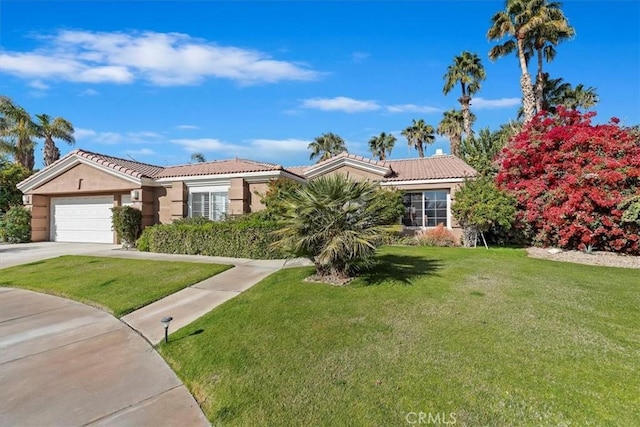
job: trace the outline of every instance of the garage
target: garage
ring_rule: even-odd
[[[111,209],[114,204],[114,196],[99,196],[95,197],[77,197],[51,198],[51,241],[68,242],[113,243],[114,240],[111,221],[112,215]]]

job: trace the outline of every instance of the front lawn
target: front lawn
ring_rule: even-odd
[[[586,266],[527,258],[524,251],[507,249],[383,248],[378,270],[343,287],[302,282],[313,270],[306,268],[282,270],[188,326],[171,335],[169,343],[158,348],[193,393],[214,425],[332,425],[341,426],[417,424],[422,415],[423,424],[440,424],[508,426],[517,425],[640,425],[640,274],[638,270]]]
[[[120,317],[171,294],[230,268],[231,266],[214,264],[141,260],[79,256],[64,256],[0,270],[0,286],[18,287],[65,297],[103,308]]]

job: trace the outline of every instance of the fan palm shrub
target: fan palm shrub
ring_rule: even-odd
[[[310,259],[316,267],[317,278],[322,281],[342,283],[359,270],[369,265],[387,225],[397,220],[403,211],[400,193],[381,189],[374,183],[363,181],[355,181],[341,174],[335,174],[318,178],[288,194],[284,200],[284,210],[282,214],[282,227],[274,233],[279,239],[273,244],[291,255]]]

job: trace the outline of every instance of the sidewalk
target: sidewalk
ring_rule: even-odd
[[[164,329],[160,321],[165,316],[173,317],[170,327],[169,334],[189,324],[218,306],[250,288],[269,275],[283,268],[311,265],[307,259],[279,260],[255,260],[238,258],[212,257],[193,255],[178,255],[120,250],[112,251],[98,253],[94,255],[144,259],[198,262],[204,262],[235,265],[234,267],[175,293],[122,317],[121,320],[135,330],[154,346],[164,339]]]

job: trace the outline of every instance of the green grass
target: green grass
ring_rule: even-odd
[[[160,345],[159,350],[190,389],[214,425],[328,425],[345,426],[374,425],[408,425],[406,414],[423,412],[444,421],[473,426],[640,425],[640,270],[586,266],[526,258],[524,251],[510,249],[384,248],[379,255],[380,265],[376,270],[344,287],[302,282],[313,271],[308,268],[282,270],[170,337],[169,343]]]
[[[227,265],[196,263],[141,260],[79,256],[64,256],[0,270],[0,286],[18,287],[35,291],[61,296],[102,308],[119,317],[232,267]]]

